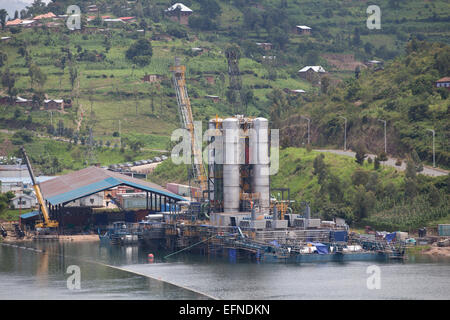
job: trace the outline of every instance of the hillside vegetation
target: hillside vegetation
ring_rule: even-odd
[[[435,89],[435,81],[450,74],[450,45],[413,40],[406,47],[407,55],[396,59],[388,64],[383,70],[366,69],[361,71],[358,79],[352,78],[320,95],[306,98],[297,104],[286,103],[280,118],[277,117],[278,105],[274,105],[274,124],[282,127],[282,142],[284,146],[301,145],[306,142],[306,121],[301,119],[300,115],[310,116],[312,124],[312,143],[317,146],[342,148],[344,135],[344,121],[340,116],[347,117],[347,147],[354,148],[362,142],[366,149],[377,155],[384,150],[384,133],[382,120],[387,120],[387,153],[406,158],[412,153],[416,152],[421,160],[431,163],[433,159],[432,146],[432,134],[426,129],[434,129],[436,133],[436,164],[448,168],[450,161],[449,143],[450,133],[450,106],[449,91],[444,88]]]
[[[368,4],[360,1],[346,1],[344,6],[333,0],[310,1],[298,0],[229,1],[209,0],[189,0],[182,2],[194,11],[186,27],[173,21],[163,12],[173,3],[165,0],[99,1],[79,1],[82,13],[82,30],[69,31],[63,24],[60,28],[42,27],[28,29],[19,27],[1,29],[1,36],[12,36],[10,41],[2,42],[0,72],[15,81],[2,81],[1,94],[19,96],[35,100],[36,108],[4,105],[0,106],[0,128],[14,130],[25,128],[41,135],[63,136],[67,139],[88,140],[92,129],[94,145],[120,146],[118,132],[133,143],[140,142],[145,150],[168,148],[170,133],[179,126],[175,95],[170,79],[170,68],[176,55],[187,68],[188,87],[195,119],[204,121],[216,115],[223,116],[233,115],[235,111],[231,106],[236,97],[230,93],[227,62],[224,53],[229,44],[238,44],[241,50],[239,65],[242,77],[244,102],[239,112],[254,116],[273,116],[271,110],[278,91],[284,89],[303,89],[313,96],[320,92],[320,87],[299,77],[297,71],[306,65],[322,65],[328,71],[333,85],[344,79],[353,78],[354,68],[369,59],[389,60],[404,53],[407,41],[413,36],[431,41],[448,42],[449,5],[447,1],[439,0],[428,3],[416,0],[406,2],[389,0],[378,2],[382,12],[382,29],[369,30],[366,26]],[[44,13],[64,14],[71,1],[53,0],[47,7],[37,3],[17,15],[21,18],[28,18]],[[72,107],[63,112],[50,112],[39,109],[45,99],[72,99]],[[99,16],[122,17],[136,16],[136,22],[108,26]],[[292,32],[295,25],[309,25],[312,29],[311,36],[301,36]],[[140,79],[146,74],[159,74],[163,79],[155,83],[146,83]],[[297,106],[305,104],[300,96],[288,96],[289,103]],[[255,42],[272,42],[273,48],[268,52],[257,46]],[[341,54],[351,55],[349,65],[340,64]],[[97,4],[99,13],[88,13],[87,6]],[[215,103],[207,99],[205,95],[218,95],[221,101]],[[144,47],[145,55],[135,54]],[[213,82],[206,81],[206,76],[212,77]],[[276,59],[263,58],[273,55]],[[200,53],[192,48],[201,48]],[[417,151],[422,155],[423,148]]]
[[[363,227],[367,225],[380,229],[391,230],[414,230],[440,219],[441,223],[450,219],[450,181],[449,176],[434,178],[424,176],[416,173],[415,169],[411,167],[405,172],[401,172],[393,168],[382,166],[378,169],[374,169],[374,164],[366,162],[362,165],[357,164],[354,159],[350,157],[312,151],[302,148],[290,148],[280,150],[280,159],[279,172],[271,178],[271,188],[290,188],[291,199],[296,201],[292,206],[295,212],[302,213],[304,209],[302,202],[309,202],[312,208],[313,216],[328,220],[338,217],[345,218],[348,223],[355,227]],[[168,181],[188,184],[186,165],[175,165],[168,159],[162,163],[147,179],[162,184]],[[272,196],[281,200],[281,196],[276,191],[272,191]]]

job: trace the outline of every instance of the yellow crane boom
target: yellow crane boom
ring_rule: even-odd
[[[196,146],[197,142],[195,138],[194,123],[190,101],[187,91],[185,78],[186,68],[184,65],[180,65],[177,59],[175,65],[170,69],[173,73],[173,82],[176,90],[177,102],[182,123],[185,129],[189,130],[191,141],[191,148],[194,159],[193,166],[195,177],[198,181],[202,192],[207,190],[207,180],[202,160],[201,151]]]
[[[35,225],[36,228],[56,228],[59,226],[58,221],[51,220],[40,189],[39,183],[37,182],[33,171],[27,154],[24,147],[22,145],[21,149],[23,156],[29,172],[36,195],[42,213],[44,218],[44,222],[40,222]]]

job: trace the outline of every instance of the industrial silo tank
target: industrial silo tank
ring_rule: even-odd
[[[252,192],[261,194],[260,195],[259,203],[262,213],[268,213],[270,206],[270,196],[269,161],[268,120],[264,118],[257,118],[253,120],[253,129],[251,133],[252,137],[251,138],[251,163],[253,164],[252,187]]]
[[[235,118],[227,118],[222,122],[223,131],[224,153],[223,176],[223,190],[224,212],[235,212],[239,211],[240,191],[240,185],[239,156],[240,152],[239,143],[239,121]]]

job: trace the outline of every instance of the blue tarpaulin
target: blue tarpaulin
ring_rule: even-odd
[[[273,245],[276,247],[280,247],[279,243],[275,240],[269,243]]]
[[[392,232],[394,233],[390,233],[386,234],[385,238],[388,243],[389,243],[393,240],[395,239],[396,233],[397,232]]]
[[[325,245],[321,243],[317,243],[311,242],[310,244],[316,247],[318,255],[319,254],[326,254],[330,253],[328,251],[328,247]]]
[[[332,241],[341,242],[347,242],[348,238],[348,234],[346,230],[334,230],[332,231],[331,232],[331,237]]]

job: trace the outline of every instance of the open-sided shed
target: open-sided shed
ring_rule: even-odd
[[[173,193],[156,184],[111,171],[96,167],[89,167],[84,169],[60,176],[44,182],[40,184],[43,196],[50,211],[50,215],[57,218],[60,209],[70,202],[119,186],[124,185],[138,189],[146,193],[147,203],[155,203],[160,207],[149,208],[145,208],[154,211],[164,211],[171,204],[180,201],[187,201],[182,197]]]

